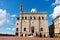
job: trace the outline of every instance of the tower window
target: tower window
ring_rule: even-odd
[[[23,19],[24,19],[23,15],[22,18]]]
[[[36,17],[33,18],[36,19]]]
[[[24,18],[27,19],[27,17]]]
[[[32,19],[32,17],[29,18]]]
[[[15,34],[18,36],[18,33]]]
[[[39,16],[39,21],[41,19]]]
[[[43,31],[43,28],[41,28],[41,31]]]
[[[24,31],[26,31],[26,28],[24,28]]]
[[[44,20],[44,17],[42,17],[42,20]]]
[[[18,31],[18,28],[16,28],[16,31]]]
[[[17,24],[18,26],[18,23]]]
[[[19,20],[19,17],[17,17],[17,20]]]

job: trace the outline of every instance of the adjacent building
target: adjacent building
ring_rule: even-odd
[[[48,23],[47,12],[39,12],[35,9],[34,8],[29,12],[24,12],[23,9],[23,5],[21,5],[20,8],[20,17],[17,17],[16,20],[16,35],[19,36],[27,37],[31,36],[35,37],[39,36],[37,37],[49,37],[49,32]]]
[[[59,37],[60,35],[60,16],[57,16],[54,20],[54,32],[55,36]]]
[[[50,37],[54,37],[55,36],[54,33],[54,21],[49,27],[49,33]]]

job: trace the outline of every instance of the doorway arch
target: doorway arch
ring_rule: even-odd
[[[31,32],[34,33],[34,27],[32,25],[31,30]]]

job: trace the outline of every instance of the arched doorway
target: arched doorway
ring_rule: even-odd
[[[34,32],[34,27],[31,27],[31,31],[33,35]]]
[[[40,37],[42,37],[42,33],[40,33]]]
[[[44,37],[47,37],[45,35],[44,33]]]

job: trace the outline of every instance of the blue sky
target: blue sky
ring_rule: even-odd
[[[53,13],[55,6],[52,6],[52,4],[57,0],[0,0],[0,33],[4,33],[7,34],[5,33],[10,34],[15,34],[16,21],[16,17],[20,15],[20,4],[23,4],[24,6],[24,11],[27,12],[28,11],[29,13],[32,8],[36,8],[37,11],[47,11],[48,17],[48,25],[51,25],[52,23],[52,17],[48,16],[51,15]],[[2,16],[1,17],[1,15],[2,15]]]

